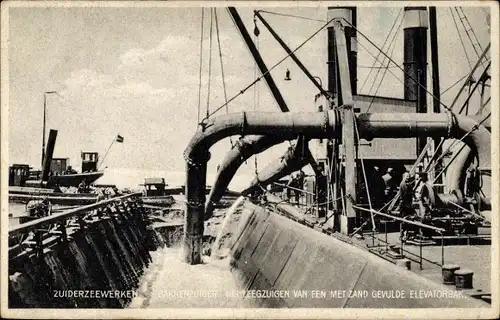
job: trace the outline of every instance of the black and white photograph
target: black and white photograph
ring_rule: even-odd
[[[499,317],[499,165],[498,156],[499,4],[493,1],[422,1],[418,2],[294,1],[165,1],[6,1],[1,4],[1,316],[7,318],[210,318],[351,319],[394,318],[487,319]]]

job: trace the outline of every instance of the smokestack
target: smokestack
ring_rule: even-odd
[[[45,155],[43,160],[42,173],[42,181],[47,181],[49,177],[50,168],[53,156],[54,149],[58,131],[56,130],[51,129],[49,133],[49,136],[48,141],[46,147]]]
[[[427,99],[427,43],[428,13],[426,7],[405,7],[404,12],[404,68],[405,72],[404,79],[404,99],[417,101],[417,113],[426,113]],[[417,154],[420,154],[421,150],[425,147],[426,139],[417,139]]]
[[[352,23],[356,28],[356,7],[328,7],[327,21],[330,21],[335,18],[344,19],[348,22],[343,21],[344,31],[346,37],[351,85],[353,95],[357,94],[357,54],[356,31],[349,23]],[[339,83],[338,79],[339,77],[337,65],[339,63],[336,55],[334,30],[332,21],[328,27],[327,31],[328,43],[328,89],[335,97],[339,98],[338,103],[340,105],[342,101],[340,96],[340,91],[338,87]]]

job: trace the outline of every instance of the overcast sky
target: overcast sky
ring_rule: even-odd
[[[15,8],[11,5],[9,12],[8,74],[9,78],[9,163],[27,163],[36,167],[40,166],[43,92],[55,90],[59,93],[48,96],[47,127],[59,130],[54,157],[69,157],[74,167],[80,167],[80,151],[98,151],[102,156],[117,133],[125,138],[124,144],[115,144],[106,158],[105,166],[176,171],[184,171],[185,165],[182,154],[197,126],[200,49],[201,8],[159,8],[129,7],[119,8],[61,7]],[[227,92],[229,99],[254,80],[255,63],[224,7],[217,9]],[[438,23],[441,81],[441,88],[446,88],[464,75],[470,68],[461,45],[448,8],[438,8]],[[289,58],[271,73],[292,111],[314,110],[315,88]],[[358,28],[380,47],[403,8],[365,7],[358,10]],[[293,49],[322,26],[322,22],[272,15],[262,14],[289,45]],[[314,75],[320,76],[326,86],[326,31],[322,31],[298,51],[297,55]],[[263,81],[257,87],[258,103],[252,88],[228,105],[230,112],[245,110],[279,111]],[[214,21],[213,32],[211,97],[208,110],[214,110],[224,102],[218,49]],[[259,23],[260,34],[258,42],[264,59],[270,68],[286,54],[263,26]],[[485,8],[464,8],[483,48],[490,41]],[[210,22],[210,10],[205,8],[201,112],[206,113]],[[264,8],[269,11],[303,16],[313,19],[326,20],[326,7],[295,8]],[[403,85],[388,72],[377,95],[402,97]],[[358,88],[362,87],[374,59],[359,45],[358,64]],[[213,147],[209,170],[213,170],[230,147],[227,139]],[[402,66],[403,32],[400,26],[392,56]],[[287,144],[277,147],[258,158],[261,166],[283,152]],[[253,8],[239,9],[248,30],[253,34]],[[375,93],[376,86],[370,90],[376,70],[359,93]],[[376,56],[377,50],[358,34],[359,43]],[[443,96],[443,102],[449,104],[460,86],[458,85]],[[252,160],[239,172],[252,173],[254,169]],[[477,57],[467,41],[468,56],[475,62]],[[287,67],[291,71],[292,81],[283,81]],[[393,67],[391,71],[402,80],[402,72]]]

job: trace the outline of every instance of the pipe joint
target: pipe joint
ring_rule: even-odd
[[[242,117],[240,129],[240,133],[243,137],[245,134],[248,126],[246,113],[244,110],[242,113]]]
[[[187,201],[185,202],[188,207],[197,210],[202,209],[203,211],[204,207],[204,204],[202,202],[198,201]]]
[[[337,119],[339,118],[338,113],[338,111],[334,110],[329,110],[324,112],[324,118],[323,131],[324,131],[326,135],[330,130],[333,131],[330,136],[337,136],[340,131],[339,124]]]
[[[458,121],[456,117],[452,112],[448,111],[444,113],[447,115],[448,119],[447,132],[447,136],[444,138],[448,138],[453,137],[458,135]]]
[[[204,152],[200,152],[200,153],[195,155],[191,155],[185,152],[184,153],[184,157],[186,162],[189,166],[197,168],[201,167],[207,163],[210,159],[211,157],[211,153],[207,150],[203,149]]]

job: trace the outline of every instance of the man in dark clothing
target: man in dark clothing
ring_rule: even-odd
[[[384,179],[385,184],[385,188],[384,193],[387,199],[390,199],[392,196],[395,189],[395,183],[393,175],[394,175],[393,168],[388,168],[386,174],[382,176],[383,181]]]

